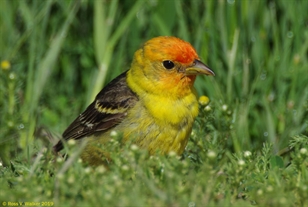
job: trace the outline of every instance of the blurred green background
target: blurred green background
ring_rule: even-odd
[[[211,100],[209,112],[201,111],[195,127],[201,139],[205,137],[231,153],[239,153],[246,150],[255,151],[261,150],[265,142],[272,144],[274,154],[283,153],[291,138],[297,135],[308,135],[308,0],[241,0],[199,0],[188,1],[180,0],[104,0],[84,0],[78,1],[42,0],[0,0],[0,58],[1,62],[0,79],[0,155],[3,165],[9,165],[10,159],[30,163],[33,156],[44,146],[49,149],[60,137],[65,128],[84,110],[103,86],[122,72],[129,69],[134,52],[146,41],[154,37],[164,35],[176,36],[190,42],[196,49],[200,57],[215,73],[216,77],[198,77],[196,87],[199,94],[208,96]]]

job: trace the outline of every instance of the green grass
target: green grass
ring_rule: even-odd
[[[116,206],[308,206],[308,19],[307,15],[308,1],[269,0],[241,1],[200,1],[162,0],[116,1],[67,1],[47,0],[21,1],[0,0],[0,62],[7,61],[11,64],[8,69],[0,67],[0,160],[2,164],[0,168],[0,204],[11,202],[46,202],[39,205],[68,206],[95,206],[99,205]],[[200,113],[195,123],[191,138],[181,159],[173,155],[149,157],[145,151],[121,145],[117,137],[105,147],[111,149],[113,161],[108,170],[103,167],[93,168],[82,163],[79,158],[80,146],[68,145],[70,157],[65,161],[51,154],[51,146],[60,138],[63,131],[78,114],[83,111],[100,89],[113,78],[129,68],[134,52],[147,40],[159,35],[173,35],[190,42],[197,49],[200,59],[216,72],[216,77],[198,77],[196,87],[199,94],[208,96],[211,100],[208,106],[200,106]]]

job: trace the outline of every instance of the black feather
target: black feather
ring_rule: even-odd
[[[126,111],[133,106],[134,106],[138,99],[137,95],[128,87],[126,80],[126,76],[127,72],[124,72],[104,87],[98,94],[93,102],[88,106],[86,110],[75,119],[63,133],[63,140],[75,139],[76,140],[81,139],[87,136],[90,136],[97,133],[101,133],[105,131],[110,129],[120,123],[126,115]],[[122,113],[103,113],[96,109],[94,105],[98,105],[100,108],[113,109],[111,110],[121,109]],[[62,149],[63,149],[63,144],[61,139],[53,148],[56,153]]]

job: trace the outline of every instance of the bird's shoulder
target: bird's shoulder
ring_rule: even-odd
[[[126,79],[127,72],[124,72],[109,83],[100,91],[93,102],[87,107],[85,111],[78,116],[69,126],[64,132],[62,136],[64,140],[73,139],[81,139],[81,138],[106,131],[110,129],[119,123],[125,118],[127,114],[127,110],[135,105],[138,100],[138,96],[131,90],[127,84]],[[62,141],[58,141],[60,142],[54,146],[55,151],[60,151],[63,147]]]

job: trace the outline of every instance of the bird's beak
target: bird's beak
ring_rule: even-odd
[[[215,74],[210,68],[200,61],[199,60],[195,60],[193,64],[192,65],[187,67],[185,70],[185,74],[190,75],[196,75],[203,74],[213,76],[215,76]]]

